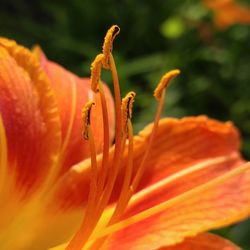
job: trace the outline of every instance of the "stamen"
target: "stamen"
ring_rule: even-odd
[[[120,91],[119,82],[117,71],[114,59],[111,52],[113,39],[118,34],[120,30],[118,26],[112,26],[107,33],[104,43],[103,48],[103,53],[108,59],[110,68],[112,75],[114,87],[115,101],[116,124],[116,128],[115,135],[116,133],[115,146],[115,151],[113,161],[111,164],[111,170],[108,176],[107,185],[106,185],[100,200],[98,207],[97,216],[100,217],[108,202],[112,192],[118,172],[120,167],[122,155],[123,153],[125,140],[124,136],[122,132],[121,103]]]
[[[82,111],[82,115],[83,125],[84,126],[83,131],[83,137],[84,139],[89,141],[90,150],[91,162],[91,175],[92,173],[90,187],[88,204],[85,218],[87,219],[91,219],[91,216],[87,216],[92,213],[93,210],[92,210],[95,204],[95,199],[97,192],[97,181],[98,173],[97,166],[96,153],[96,149],[92,130],[90,124],[90,118],[92,106],[95,104],[94,101],[90,100],[85,105]]]
[[[98,85],[100,80],[102,65],[102,60],[104,59],[104,55],[103,54],[98,54],[92,63],[91,66],[91,89],[95,92],[97,92],[98,88]]]
[[[132,109],[134,101],[134,100],[136,93],[132,91],[131,90],[122,100],[122,110],[123,118],[122,116],[123,122],[123,128],[124,130],[127,129],[128,124],[128,120],[131,120],[132,116]],[[128,131],[124,132],[127,133],[127,132]]]
[[[101,196],[101,198],[98,207],[98,212],[97,210],[98,217],[100,217],[108,202],[112,193],[115,182],[118,172],[120,168],[121,162],[122,157],[121,156],[124,150],[125,138],[124,136],[121,141],[119,157],[114,157],[114,159],[113,163],[111,167],[111,170],[108,176],[107,184]]]
[[[110,56],[110,60],[111,70],[113,81],[114,86],[115,102],[116,120],[116,139],[118,142],[121,138],[121,130],[122,126],[121,119],[121,101],[120,88],[118,75],[114,59],[111,53]]]
[[[83,126],[83,130],[82,135],[85,140],[88,140],[89,138],[89,132],[90,118],[90,114],[92,106],[96,103],[95,102],[91,100],[89,100],[85,105],[83,109],[82,110],[82,116]]]
[[[127,196],[129,190],[131,178],[132,178],[133,162],[133,130],[131,121],[129,119],[128,124],[128,135],[129,139],[128,154],[128,163],[127,163],[124,175],[123,184],[121,190],[120,195],[118,199],[116,207],[108,223],[107,222],[107,226],[109,226],[115,223],[119,220],[127,206],[128,201]],[[107,239],[107,235],[106,237],[100,238],[96,241],[94,241],[92,246],[91,246],[90,250],[94,250],[101,249],[101,248]]]
[[[91,66],[91,87],[94,92],[97,92],[99,87],[99,92],[101,100],[102,109],[103,127],[104,142],[103,146],[103,150],[102,167],[101,167],[99,179],[98,184],[98,194],[100,194],[103,189],[107,174],[107,167],[109,159],[109,121],[108,116],[106,99],[102,84],[100,80],[102,65],[102,61],[104,57],[104,55],[102,54],[98,54],[92,63]]]
[[[81,228],[70,243],[69,247],[66,249],[78,249],[83,246],[91,235],[95,228],[104,210],[107,205],[113,190],[116,178],[121,164],[121,160],[124,149],[125,139],[122,132],[121,109],[121,103],[120,90],[118,76],[114,60],[111,52],[112,50],[112,44],[115,37],[119,32],[119,26],[112,26],[106,35],[103,47],[103,52],[104,58],[102,62],[102,66],[107,68],[111,70],[114,86],[115,101],[116,123],[116,136],[114,157],[112,162],[110,171],[106,185],[102,193],[95,198],[98,198],[94,207],[93,207],[91,215],[85,215],[92,218],[91,222],[84,223]],[[83,116],[85,117],[84,121],[83,119],[84,125],[83,137],[87,139],[89,137],[88,130],[85,129],[89,127],[89,115],[88,108],[84,109]],[[93,80],[93,89],[96,89],[95,83],[97,82]],[[84,233],[84,238],[80,236]],[[74,246],[79,248],[70,248]],[[100,85],[99,83],[100,93],[101,91]],[[88,107],[93,105],[87,105]],[[99,74],[96,75],[99,76]]]
[[[136,93],[131,91],[123,98],[122,103],[122,107],[124,122],[126,122],[125,126],[126,128],[125,130],[128,135],[128,162],[124,175],[123,183],[119,198],[117,204],[116,208],[113,214],[109,223],[109,225],[116,221],[122,213],[124,210],[127,204],[127,194],[129,190],[129,187],[132,176],[133,164],[133,129],[131,121],[132,115],[132,108],[134,100]]]
[[[121,191],[117,204],[116,208],[111,218],[109,225],[112,224],[118,220],[124,211],[127,205],[127,196],[129,189],[132,176],[133,164],[133,128],[131,122],[129,118],[127,125],[128,129],[129,146],[128,144],[128,161],[125,172],[124,177],[123,183]]]
[[[118,172],[116,168],[112,168],[112,171],[109,176],[110,177],[107,182],[105,189],[102,194],[97,196],[96,202],[93,208],[92,209],[92,214],[87,216],[89,219],[91,216],[92,220],[89,222],[88,220],[81,228],[75,236],[71,241],[69,246],[72,247],[71,243],[76,237],[78,240],[74,242],[78,243],[74,245],[80,247],[78,246],[84,247],[87,242],[92,235],[103,212],[106,207],[113,189],[117,174],[116,172]],[[68,248],[66,250],[79,250],[82,248]],[[120,165],[121,160],[121,156],[118,160],[117,165]],[[124,147],[124,141],[126,140],[123,140],[122,145],[122,150]],[[83,237],[83,233],[84,235],[84,240]]]
[[[96,155],[96,149],[93,134],[90,123],[90,115],[92,106],[95,104],[91,99],[85,105],[82,111],[83,129],[83,138],[89,141],[91,161],[91,169],[90,186],[88,200],[84,219],[80,228],[73,238],[70,242],[66,249],[69,250],[69,249],[80,250],[83,245],[87,240],[92,231],[92,227],[89,225],[93,225],[95,223],[95,219],[93,217],[93,212],[95,209],[97,198],[97,183],[98,173]]]
[[[154,92],[155,97],[160,101],[158,107],[154,122],[153,128],[148,142],[147,147],[140,165],[131,185],[130,196],[131,197],[133,193],[136,189],[137,188],[145,169],[146,163],[148,159],[154,140],[157,131],[160,118],[164,103],[166,89],[165,89],[168,85],[170,80],[174,77],[178,75],[180,72],[179,70],[172,70],[164,75],[161,80]]]
[[[96,155],[96,149],[93,134],[91,127],[89,127],[89,133],[88,131],[89,137],[89,143],[91,155],[91,175],[90,179],[91,179],[89,195],[88,202],[87,201],[88,206],[86,211],[86,215],[85,217],[90,220],[92,219],[90,215],[91,215],[94,207],[95,207],[97,191],[97,179],[98,173]],[[85,224],[88,225],[88,223]],[[89,207],[89,211],[88,209]]]
[[[115,38],[119,33],[120,32],[120,28],[116,25],[113,25],[108,31],[105,37],[103,47],[103,56],[104,54],[103,63],[103,67],[106,69],[110,69],[110,59],[109,57],[112,52],[113,44],[113,42]]]
[[[163,90],[167,87],[171,79],[179,75],[180,74],[180,70],[176,69],[166,73],[161,79],[157,87],[154,92],[154,98],[155,96],[156,100],[160,100],[160,99],[162,95]]]
[[[121,103],[120,90],[118,77],[117,70],[115,64],[114,59],[111,53],[109,54],[110,62],[110,68],[112,75],[114,87],[115,100],[116,122],[116,128],[115,149],[113,161],[111,164],[111,170],[108,176],[107,185],[106,185],[99,203],[97,212],[99,217],[102,213],[106,206],[110,198],[115,182],[121,163],[121,160],[124,148],[125,140],[125,138],[122,132]]]

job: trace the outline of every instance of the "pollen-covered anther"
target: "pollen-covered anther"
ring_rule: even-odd
[[[89,138],[89,133],[90,117],[91,109],[94,104],[95,106],[95,102],[91,100],[89,100],[85,105],[82,110],[82,118],[83,124],[82,137],[86,140],[90,139]]]
[[[104,55],[102,54],[98,54],[94,60],[91,65],[91,89],[95,92],[99,91],[98,90],[98,84],[100,80],[101,74],[102,65],[102,61],[104,57]]]
[[[127,121],[132,118],[132,110],[134,101],[136,94],[136,93],[132,91],[128,93],[127,94],[122,100],[122,110],[123,128],[126,129],[127,125]]]
[[[178,69],[174,69],[176,70],[172,70],[168,72],[164,75],[163,76],[157,86],[154,92],[154,96],[156,100],[160,100],[164,89],[168,86],[172,78],[173,78],[179,75],[180,74],[180,70]]]
[[[120,32],[120,28],[116,25],[113,25],[108,31],[106,34],[103,45],[103,53],[104,57],[102,62],[105,69],[110,69],[109,57],[113,47],[113,42],[115,38],[119,33]]]

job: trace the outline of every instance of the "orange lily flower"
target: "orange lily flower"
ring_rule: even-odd
[[[106,35],[103,47],[103,53],[97,56],[92,65],[91,76],[91,91],[78,86],[87,83],[47,60],[37,48],[33,54],[9,40],[1,40],[1,71],[0,86],[4,91],[0,103],[2,120],[0,128],[1,174],[4,183],[0,198],[6,201],[0,216],[4,222],[0,232],[1,241],[6,245],[1,249],[47,249],[61,243],[67,242],[52,249],[125,249],[139,250],[146,249],[192,250],[240,249],[226,240],[204,232],[212,229],[226,226],[248,217],[250,213],[250,163],[245,162],[239,153],[240,139],[238,131],[230,122],[222,123],[203,116],[178,119],[168,118],[160,119],[167,87],[171,79],[179,74],[179,70],[174,70],[164,75],[154,93],[159,105],[154,123],[149,125],[140,132],[138,136],[134,136],[131,121],[135,92],[130,92],[121,100],[117,72],[112,52],[113,40],[119,32],[118,26],[112,26]],[[110,70],[113,76],[115,99],[115,144],[110,148],[113,123],[112,102],[108,91],[100,80],[102,68]],[[85,95],[84,101],[88,100],[82,111],[84,145],[79,144],[79,118],[73,114],[80,98],[74,99],[79,95]],[[90,157],[82,161],[88,154],[82,147],[89,148]],[[40,66],[36,63],[40,58]],[[22,112],[16,112],[22,107]]]
[[[210,9],[214,11],[215,17],[215,23],[218,28],[226,28],[232,25],[237,24],[250,24],[250,8],[245,7],[238,3],[234,0],[204,0],[204,4]]]

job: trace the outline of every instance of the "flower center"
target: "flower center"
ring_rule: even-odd
[[[135,96],[135,92],[129,92],[121,101],[120,92],[119,81],[115,63],[112,53],[114,39],[118,34],[120,30],[118,26],[114,25],[108,31],[104,39],[103,50],[101,54],[97,55],[91,66],[91,87],[94,92],[100,95],[102,110],[102,114],[104,134],[104,139],[102,163],[99,169],[97,164],[95,144],[91,127],[90,117],[91,113],[91,108],[95,103],[92,101],[87,102],[83,110],[83,138],[89,141],[89,145],[91,154],[91,165],[92,171],[89,196],[85,216],[80,228],[69,244],[67,248],[77,250],[87,246],[87,241],[91,243],[91,236],[97,229],[102,215],[109,202],[118,174],[121,169],[122,158],[125,148],[127,148],[128,157],[125,172],[121,189],[116,205],[105,226],[106,227],[118,222],[123,214],[131,198],[138,186],[145,170],[146,162],[148,159],[158,126],[159,121],[164,102],[165,94],[165,89],[172,78],[178,75],[181,71],[177,70],[171,71],[163,76],[154,93],[155,98],[159,101],[159,104],[150,138],[143,157],[137,172],[133,175],[133,129],[131,120],[132,116],[132,109]],[[115,146],[113,158],[109,160],[109,123],[106,98],[103,88],[103,84],[101,80],[100,81],[102,68],[106,69],[111,71],[113,81],[115,100],[115,113],[116,117],[115,140]],[[91,249],[99,249],[105,241],[106,237],[96,240]]]

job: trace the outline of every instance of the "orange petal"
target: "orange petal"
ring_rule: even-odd
[[[146,166],[146,169],[139,188],[141,189],[147,185],[151,185],[174,174],[186,169],[195,164],[206,162],[212,158],[232,155],[232,157],[219,164],[211,163],[212,168],[207,178],[212,178],[243,162],[238,153],[240,143],[239,138],[238,131],[233,127],[231,123],[221,123],[202,116],[200,117],[192,117],[180,119],[164,119],[160,121],[159,129]],[[90,161],[85,161],[74,167],[58,182],[56,203],[64,204],[64,208],[69,208],[83,205],[86,200],[82,197],[86,197],[88,193],[90,173]],[[153,125],[149,125],[134,138],[134,172],[136,172],[144,153]],[[123,177],[123,171],[121,170],[117,181],[115,190],[113,194],[113,200],[118,196]],[[178,192],[191,188],[190,183],[186,183],[187,185],[178,189]],[[203,171],[198,172],[196,176],[200,175],[205,176],[208,167]],[[127,161],[126,152],[122,161],[124,164],[122,167],[123,170]],[[177,192],[167,192],[176,196]],[[113,155],[113,147],[109,152]],[[99,164],[102,158],[99,157]],[[219,165],[222,169],[217,169]],[[199,184],[194,181],[194,185]],[[203,182],[200,178],[199,182]]]
[[[240,250],[240,248],[229,241],[228,240],[216,235],[207,233],[203,233],[198,235],[194,237],[185,239],[184,242],[181,243],[174,246],[166,247],[164,247],[158,250]]]
[[[141,181],[141,187],[155,183],[171,175],[187,168],[195,164],[201,163],[215,157],[225,156],[236,153],[238,155],[240,144],[240,139],[238,131],[230,122],[223,123],[206,117],[207,116],[199,116],[197,117],[188,117],[180,119],[168,118],[162,119],[160,122],[156,137],[151,150],[149,158],[147,161],[146,170]],[[151,133],[152,125],[149,125],[144,128],[134,140],[135,149],[134,164],[134,172],[139,165]],[[236,161],[240,160],[240,156],[236,156]]]
[[[95,95],[90,88],[90,80],[87,78],[80,78],[71,73],[61,66],[48,60],[43,53],[40,48],[36,47],[34,52],[39,59],[41,64],[51,81],[57,100],[62,126],[62,138],[63,142],[61,160],[62,168],[61,172],[65,172],[68,168],[82,160],[89,157],[90,155],[87,141],[83,140],[81,135],[82,127],[81,110],[85,104],[90,99],[96,99],[96,104],[91,113],[92,119],[92,123],[97,150],[99,153],[102,148],[103,139],[102,120],[102,113],[99,95]],[[104,86],[107,99],[110,123],[110,141],[112,141],[114,133],[114,108],[112,96],[108,88]]]
[[[35,57],[26,49],[18,45],[13,41],[11,41],[0,37],[0,91],[1,95],[0,102],[0,111],[5,129],[7,143],[9,176],[14,178],[19,191],[28,192],[35,184],[38,185],[53,167],[56,162],[60,147],[61,139],[59,114],[50,81],[40,67]]]
[[[247,163],[198,187],[177,196],[150,209],[128,218],[111,226],[104,232],[99,232],[99,236],[111,233],[112,235],[108,243],[108,249],[118,249],[122,250],[129,249],[133,250],[146,249],[157,249],[161,247],[172,246],[182,242],[185,238],[194,236],[205,231],[225,226],[243,219],[250,214],[250,163]],[[135,199],[131,205],[131,209],[137,209],[139,205]],[[147,203],[146,199],[140,203]],[[114,232],[121,229],[122,231]]]

